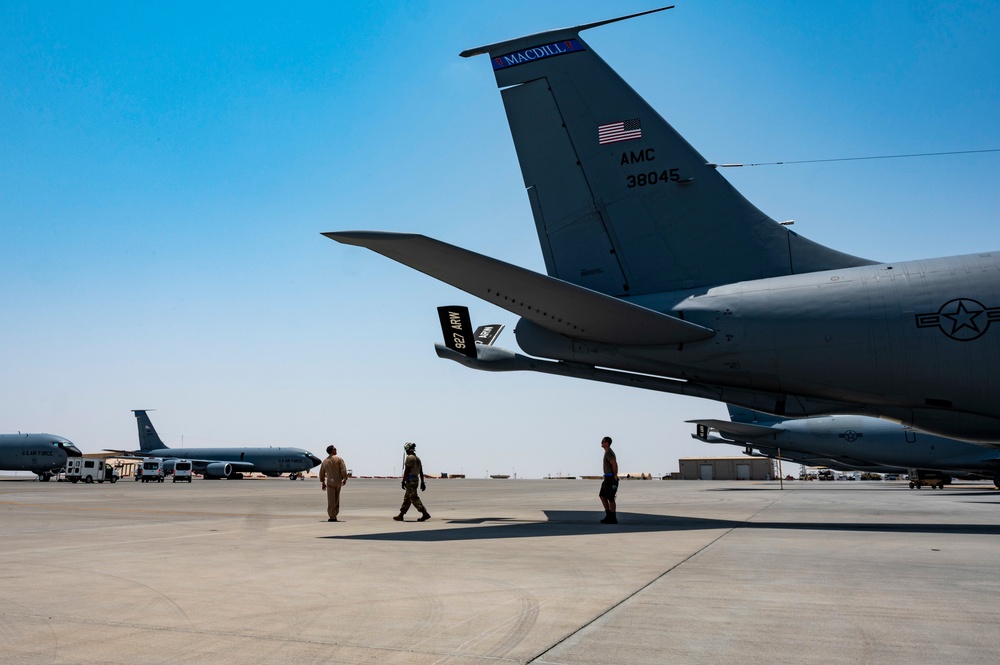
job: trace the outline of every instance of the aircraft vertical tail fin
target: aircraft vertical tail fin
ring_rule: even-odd
[[[142,451],[146,451],[169,448],[162,441],[153,426],[146,410],[132,410],[137,420],[138,433],[140,448]]]
[[[685,289],[758,278],[869,264],[873,262],[838,252],[798,236],[754,207],[701,155],[579,37],[580,31],[629,17],[547,32],[464,51],[462,57],[488,53],[500,88],[549,275],[604,293],[619,296]]]

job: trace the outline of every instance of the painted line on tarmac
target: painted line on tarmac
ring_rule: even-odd
[[[534,657],[527,660],[525,665],[563,665],[554,661],[541,660],[545,655],[606,617],[612,612],[662,580],[667,576],[711,547],[736,530],[742,528],[762,513],[769,509],[788,494],[783,491],[778,497],[748,517],[740,523],[727,529],[703,546],[668,568],[648,582],[609,607],[605,610],[568,634]]]

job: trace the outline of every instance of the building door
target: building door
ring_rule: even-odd
[[[701,464],[700,469],[699,478],[702,480],[713,480],[714,476],[714,466],[711,464]]]
[[[737,480],[751,480],[751,468],[750,464],[737,463],[736,470]]]

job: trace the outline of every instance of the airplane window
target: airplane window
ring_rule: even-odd
[[[51,442],[53,446],[58,447],[66,451],[69,456],[81,456],[82,454],[77,447],[73,444],[68,442],[60,441]]]

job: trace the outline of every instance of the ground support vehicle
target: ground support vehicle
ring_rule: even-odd
[[[174,465],[172,482],[185,481],[191,483],[193,476],[193,465],[191,461],[187,460],[178,460]]]
[[[952,479],[950,475],[939,471],[924,470],[916,469],[910,469],[909,474],[909,489],[919,489],[925,486],[940,489],[951,483]]]
[[[81,458],[72,458],[67,461],[64,476],[65,480],[74,483],[82,481],[89,484],[94,482],[103,483],[107,478],[107,469],[110,468],[103,459]]]
[[[142,462],[140,480],[143,482],[164,482],[165,476],[162,459],[148,459]]]

